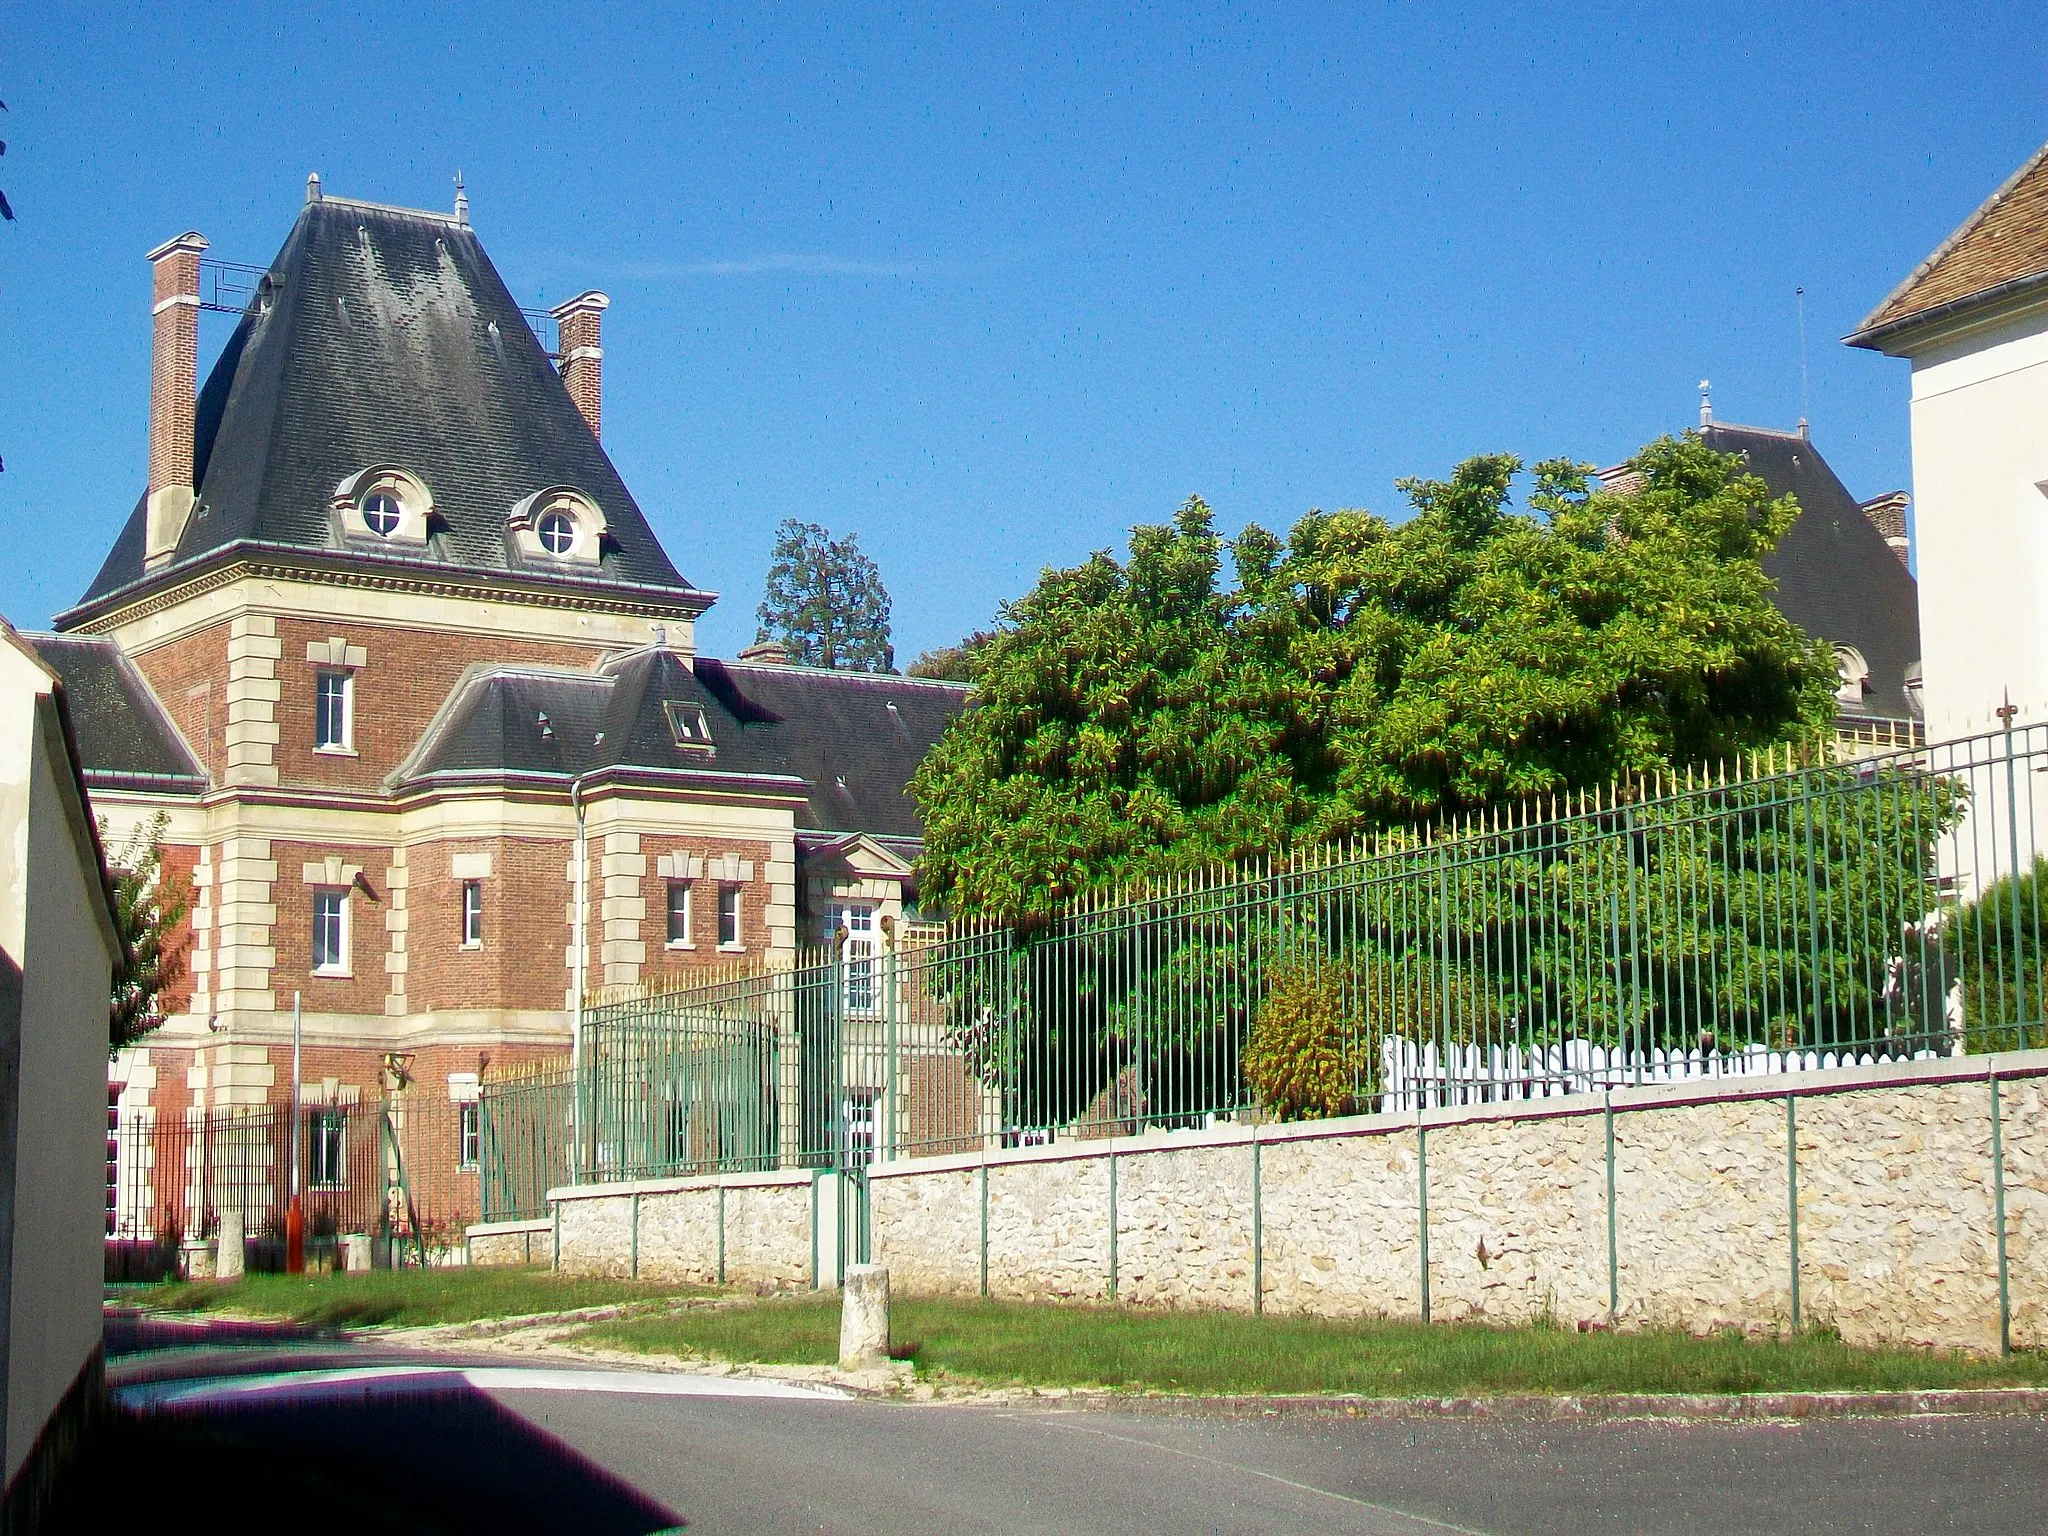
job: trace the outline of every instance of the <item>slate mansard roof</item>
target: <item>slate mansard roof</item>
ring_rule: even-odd
[[[99,637],[25,633],[21,638],[64,684],[85,777],[90,787],[198,795],[208,787],[208,777],[142,676],[113,640]]]
[[[1886,350],[1907,332],[1963,312],[2048,290],[2048,145],[2039,150],[1928,257],[1846,338],[1850,345]]]
[[[948,723],[965,708],[965,687],[889,676],[693,659],[657,647],[626,654],[589,673],[535,667],[478,667],[459,685],[409,761],[392,775],[393,790],[462,778],[686,774],[737,778],[806,799],[796,823],[805,831],[862,832],[887,840],[917,840],[923,831],[907,782]],[[708,736],[708,745],[679,743],[674,717],[680,715],[689,731]]]
[[[88,607],[136,585],[175,581],[201,563],[238,548],[345,557],[347,563],[555,586],[652,589],[652,598],[699,610],[710,603],[673,566],[473,232],[450,216],[330,198],[308,202],[198,395],[195,440],[196,505],[169,565],[143,576],[144,508],[140,500],[80,606]],[[330,510],[340,482],[368,468],[389,466],[424,481],[435,511],[424,551],[345,549]],[[525,569],[507,534],[508,516],[525,497],[560,485],[580,491],[600,508],[609,529],[598,567],[585,574]]]
[[[1856,649],[1869,666],[1870,691],[1860,709],[1845,709],[1846,714],[1905,720],[1915,716],[1905,689],[1906,669],[1921,658],[1916,581],[1808,438],[1793,433],[1718,423],[1699,428],[1706,445],[1722,453],[1738,453],[1775,496],[1794,495],[1803,511],[1763,565],[1777,583],[1776,607],[1809,634]]]

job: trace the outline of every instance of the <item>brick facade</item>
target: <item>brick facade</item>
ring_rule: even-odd
[[[132,659],[191,750],[217,783],[224,777],[226,761],[228,621],[222,620],[178,639],[135,654]]]

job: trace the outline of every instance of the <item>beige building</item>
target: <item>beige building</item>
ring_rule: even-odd
[[[29,1527],[51,1465],[101,1396],[101,1204],[104,1187],[103,1116],[110,984],[122,947],[113,899],[79,769],[65,688],[5,622],[0,620],[0,1436],[4,1436],[5,1503],[0,1519],[9,1529]]]
[[[676,969],[781,960],[837,920],[866,932],[904,911],[921,832],[907,777],[965,699],[956,685],[790,667],[771,652],[723,662],[696,653],[694,624],[715,599],[682,577],[600,444],[603,294],[583,294],[553,311],[559,346],[544,344],[495,271],[466,217],[323,197],[316,180],[288,240],[254,285],[204,389],[194,388],[206,242],[187,234],[156,249],[150,480],[87,594],[31,644],[72,689],[93,803],[118,838],[143,819],[167,811],[173,866],[191,878],[189,981],[170,1023],[112,1073],[122,1115],[162,1118],[289,1101],[292,1000],[303,1002],[303,1102],[337,1108],[377,1098],[387,1057],[403,1063],[417,1092],[450,1104],[441,1214],[474,1217],[475,1099],[480,1078],[568,1048],[576,996]]]

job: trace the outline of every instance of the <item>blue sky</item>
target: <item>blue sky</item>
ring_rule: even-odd
[[[1905,365],[1839,346],[1854,323],[2048,135],[2043,5],[1924,4],[1436,7],[1362,0],[1348,7],[948,8],[931,16],[872,8],[9,6],[0,181],[20,217],[0,230],[1,614],[37,626],[83,591],[145,478],[150,246],[197,227],[220,259],[265,264],[289,230],[311,169],[334,194],[447,207],[459,166],[483,241],[522,302],[544,305],[594,285],[613,295],[607,326],[605,442],[683,572],[722,594],[699,639],[726,654],[751,639],[773,524],[791,515],[858,532],[894,594],[899,661],[985,623],[1046,564],[1070,564],[1200,492],[1230,532],[1253,519],[1279,529],[1311,506],[1400,510],[1393,482],[1486,450],[1607,461],[1695,420],[1702,376],[1723,419],[1789,427],[1801,412],[1795,287],[1806,288],[1814,440],[1859,497],[1909,483]],[[209,316],[202,345],[216,350],[230,322]]]

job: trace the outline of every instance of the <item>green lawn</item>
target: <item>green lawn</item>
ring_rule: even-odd
[[[169,1311],[223,1311],[322,1326],[431,1325],[551,1312],[613,1303],[716,1294],[708,1288],[558,1276],[548,1271],[517,1268],[480,1267],[317,1275],[250,1274],[236,1283],[201,1281],[122,1288],[114,1298],[124,1304]]]
[[[891,1311],[897,1356],[914,1360],[920,1371],[987,1382],[1177,1392],[1444,1396],[1489,1393],[1719,1393],[1787,1390],[1862,1390],[2048,1384],[2048,1356],[2030,1352],[2002,1362],[1946,1352],[1852,1349],[1823,1334],[1750,1341],[1732,1333],[1704,1338],[1662,1332],[1580,1333],[1556,1329],[1256,1318],[1240,1314],[1184,1313],[898,1298]],[[577,1341],[652,1353],[698,1354],[736,1362],[823,1363],[836,1358],[838,1310],[835,1296],[806,1297],[595,1322]]]

